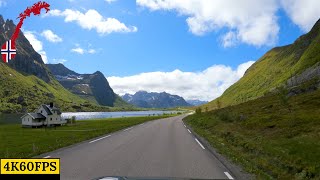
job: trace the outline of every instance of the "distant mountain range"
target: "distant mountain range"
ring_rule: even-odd
[[[135,95],[127,94],[123,95],[122,97],[125,101],[138,107],[147,108],[166,108],[181,107],[185,107],[192,106],[192,105],[188,103],[181,97],[176,95],[172,95],[165,92],[160,93],[152,92],[149,93],[145,91],[139,91],[134,94]]]
[[[186,102],[194,106],[198,106],[208,103],[208,101],[194,100],[186,100]]]
[[[62,64],[47,64],[47,66],[55,77],[62,85],[65,88],[77,95],[88,100],[103,106],[112,106],[110,107],[129,105],[124,101],[116,94],[113,91],[104,75],[99,71],[92,74],[80,74],[73,71],[67,68]]]

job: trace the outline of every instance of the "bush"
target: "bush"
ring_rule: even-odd
[[[217,112],[216,115],[221,121],[228,122],[232,122],[236,121],[238,116],[235,114],[231,112],[227,111],[219,111],[221,112]]]
[[[196,114],[201,114],[202,113],[202,109],[200,107],[195,110]]]

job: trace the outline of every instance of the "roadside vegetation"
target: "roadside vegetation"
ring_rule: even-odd
[[[20,124],[9,124],[11,125],[0,124],[0,158],[29,158],[43,153],[48,152],[70,145],[110,133],[132,126],[145,122],[158,119],[174,116],[175,115],[164,115],[162,116],[136,117],[131,117],[117,118],[93,120],[82,121],[78,121],[68,124],[65,126],[53,128],[40,128],[36,129],[26,128],[22,128]]]
[[[214,147],[221,153],[225,155],[235,162],[242,165],[247,171],[256,174],[258,179],[320,179],[320,90],[314,91],[288,97],[286,89],[279,88],[277,94],[269,94],[261,98],[243,103],[238,105],[222,108],[207,112],[201,107],[197,109],[195,114],[187,117],[183,120],[191,126],[196,133],[203,137]],[[221,106],[217,100],[215,106]]]

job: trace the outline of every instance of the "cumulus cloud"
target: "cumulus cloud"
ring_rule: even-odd
[[[177,70],[170,72],[154,72],[142,73],[137,75],[125,77],[117,77],[113,76],[107,78],[111,86],[115,92],[121,95],[128,93],[132,94],[138,91],[143,90],[150,92],[161,92],[165,91],[172,94],[176,94],[188,99],[212,100],[218,97],[229,87],[241,78],[245,72],[255,61],[249,61],[240,65],[236,69],[232,69],[231,67],[223,65],[214,65],[201,72],[184,72]]]
[[[269,45],[276,43],[279,27],[277,21],[276,13],[279,8],[277,0],[230,0],[217,0],[213,1],[205,0],[136,0],[136,2],[139,6],[148,8],[152,11],[160,10],[175,11],[182,15],[187,17],[186,21],[189,27],[190,32],[196,35],[202,35],[217,30],[222,30],[226,28],[228,30],[227,34],[223,35],[223,45],[228,46],[240,42],[256,46]]]
[[[304,32],[308,32],[313,26],[320,17],[320,13],[319,9],[320,5],[320,1],[318,0],[304,0],[306,1],[300,0],[281,0],[281,3],[284,9],[292,21],[301,28]]]
[[[38,52],[41,56],[44,63],[48,63],[48,59],[46,53],[43,49],[43,45],[42,42],[38,40],[34,32],[30,31],[26,31],[25,30],[24,35],[28,40],[36,52]]]
[[[76,10],[67,9],[63,11],[62,11],[55,9],[56,10],[52,10],[45,16],[57,16],[64,17],[65,22],[75,22],[81,27],[84,29],[92,30],[92,29],[96,30],[99,34],[103,35],[118,32],[118,33],[122,33],[137,32],[137,27],[133,26],[128,26],[118,20],[114,18],[107,18],[103,17],[100,13],[93,9],[91,9],[84,13],[81,12]]]
[[[42,36],[47,40],[54,43],[61,42],[62,42],[62,38],[61,38],[50,30],[45,30],[41,33],[41,37]]]

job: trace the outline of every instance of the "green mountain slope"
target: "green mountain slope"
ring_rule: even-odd
[[[103,110],[108,110],[108,107],[101,107],[88,102],[85,100],[71,93],[62,87],[56,80],[52,80],[48,83],[40,79],[33,75],[28,75],[26,76],[18,72],[10,67],[6,64],[0,62],[0,112],[10,113],[15,112],[34,111],[40,104],[45,103],[53,102],[64,111],[80,111]]]
[[[203,137],[222,154],[226,156],[234,162],[240,164],[247,171],[256,175],[258,179],[320,179],[320,133],[319,135],[320,123],[319,117],[320,111],[320,89],[312,92],[302,93],[295,96],[291,96],[285,104],[283,103],[282,96],[274,94],[266,96],[237,105],[223,108],[204,113],[198,113],[183,119],[190,127]]]
[[[318,21],[309,33],[300,37],[291,45],[275,48],[269,51],[247,70],[243,78],[226,90],[222,96],[215,100],[203,106],[204,108],[208,107],[208,109],[214,109],[218,107],[223,107],[240,103],[255,99],[262,96],[278,87],[282,85],[288,85],[287,80],[293,77],[297,77],[304,73],[308,73],[308,68],[315,69],[319,68],[320,56],[320,21]],[[311,76],[305,79],[310,80]]]

